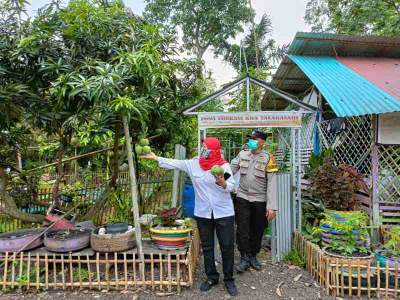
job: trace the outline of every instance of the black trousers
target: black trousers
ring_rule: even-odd
[[[237,196],[235,206],[237,229],[237,246],[242,256],[247,255],[253,256],[260,252],[263,234],[267,223],[266,212],[266,202],[251,202]]]
[[[195,217],[199,231],[200,238],[203,252],[204,260],[205,272],[209,280],[215,281],[219,281],[219,274],[216,269],[215,262],[215,255],[214,251],[215,241],[214,237],[216,232],[221,251],[222,257],[224,281],[233,281],[234,253],[234,216],[215,219],[210,219]]]

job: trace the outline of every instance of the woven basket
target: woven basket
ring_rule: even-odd
[[[92,231],[91,238],[91,245],[92,249],[98,252],[117,252],[124,251],[132,249],[136,247],[135,233],[133,229],[124,233],[116,234],[107,234],[99,235],[98,233],[100,226]]]

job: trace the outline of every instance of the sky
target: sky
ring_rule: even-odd
[[[251,0],[252,6],[256,12],[256,22],[258,22],[263,14],[267,13],[270,17],[272,21],[273,29],[272,37],[281,45],[291,42],[297,31],[309,31],[310,29],[305,23],[303,18],[305,13],[306,4],[307,0]],[[207,50],[204,57],[206,68],[212,72],[212,76],[216,81],[218,86],[230,82],[236,76],[235,72],[231,66],[219,58],[215,58],[211,50]],[[140,15],[143,12],[145,5],[144,1],[140,0],[124,0],[124,3],[131,8],[133,12]],[[31,4],[28,11],[29,14],[33,14],[36,10],[49,2],[49,0],[30,0]],[[235,39],[238,43],[240,40],[240,36]]]

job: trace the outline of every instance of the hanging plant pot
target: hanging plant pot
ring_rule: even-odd
[[[395,265],[400,266],[400,257],[391,257],[389,253],[385,250],[377,250],[375,253],[375,257],[377,261],[380,265],[382,267],[386,267],[386,264],[388,264],[390,268],[394,268],[397,266]]]
[[[104,227],[98,227],[92,231],[90,239],[92,249],[98,252],[115,252],[126,251],[132,249],[136,247],[135,233],[135,229],[133,228],[129,230],[122,233],[106,233]]]
[[[189,239],[192,228],[188,228],[166,227],[154,227],[150,229],[151,235],[151,239],[153,243],[157,248],[162,249],[181,249],[186,247],[187,242]]]
[[[32,229],[23,229],[15,231],[0,234],[0,252],[14,252],[18,251],[22,249],[22,247],[27,246],[22,250],[30,250],[40,246],[43,244],[43,239],[41,235],[45,229],[43,228],[36,228]],[[30,240],[32,242],[29,244]]]
[[[71,252],[80,250],[89,246],[90,240],[90,231],[83,229],[58,229],[47,232],[44,239],[44,245],[49,251],[63,253],[67,252]]]

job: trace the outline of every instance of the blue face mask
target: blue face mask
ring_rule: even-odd
[[[256,150],[258,148],[258,144],[257,140],[251,139],[250,138],[246,144],[250,150]]]

